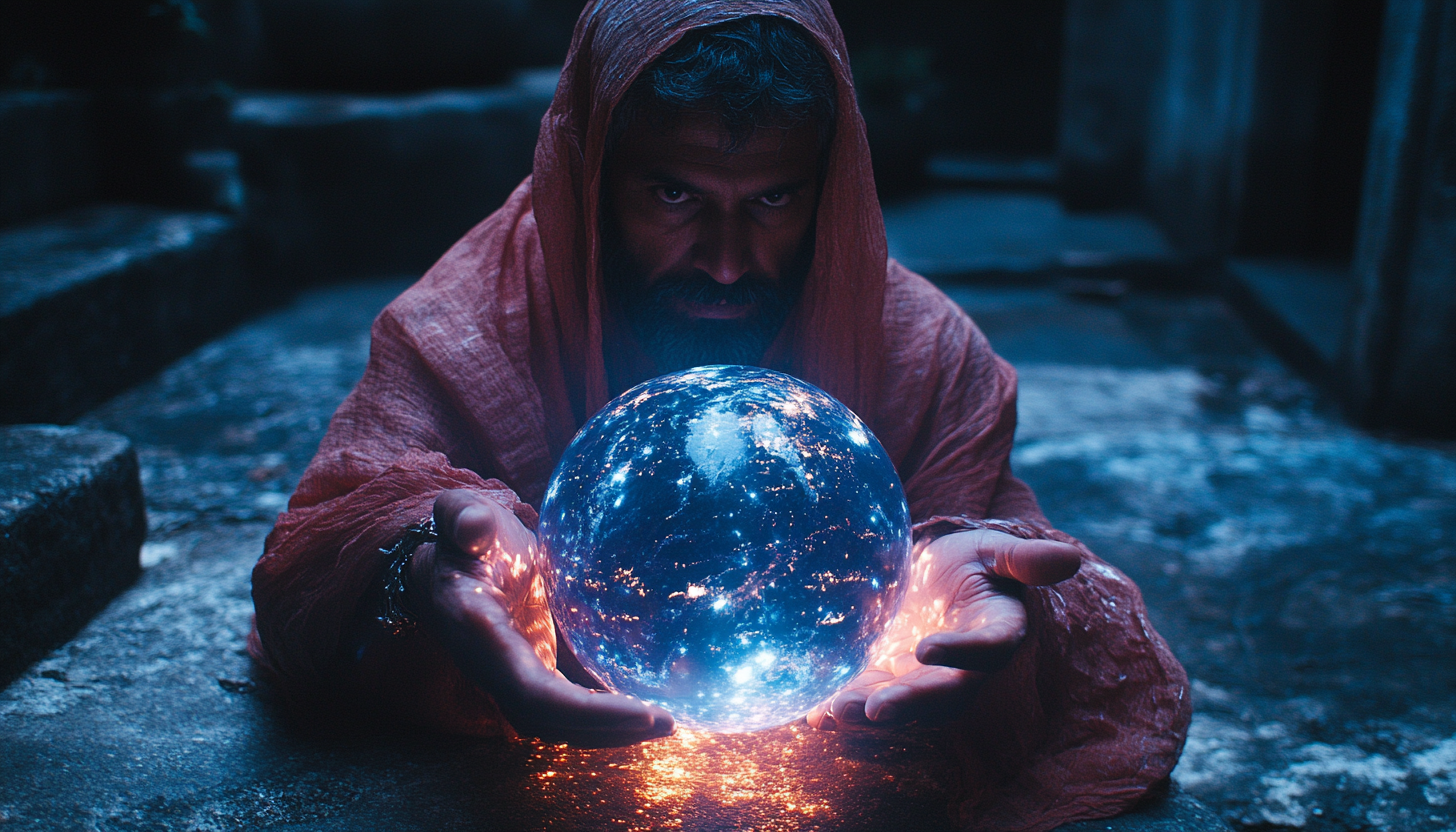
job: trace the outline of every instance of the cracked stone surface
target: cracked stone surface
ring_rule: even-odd
[[[1127,572],[1142,587],[1154,621],[1194,678],[1195,719],[1175,780],[1239,829],[1456,830],[1456,543],[1456,446],[1375,437],[1349,428],[1315,392],[1272,360],[1212,299],[1132,295],[1115,305],[1066,302],[1045,291],[964,289],[951,291],[1022,374],[1021,420],[1013,465],[1035,489],[1051,519]]]
[[[1451,648],[1456,638],[1456,448],[1369,436],[1346,427],[1313,390],[1288,373],[1211,298],[1130,293],[1115,303],[1080,302],[1047,289],[982,289],[950,287],[1022,375],[1022,405],[1016,468],[1035,487],[1050,518],[1131,574],[1145,590],[1154,620],[1194,677],[1195,721],[1170,801],[1137,816],[1076,826],[1077,832],[1218,828],[1198,819],[1197,798],[1237,829],[1444,831],[1456,828],[1456,725]],[[249,620],[248,571],[336,406],[363,370],[371,315],[405,285],[398,282],[345,284],[304,296],[289,308],[241,327],[89,414],[81,423],[127,434],[138,451],[151,524],[142,577],[76,638],[32,667],[0,696],[0,815],[7,829],[123,829],[587,828],[607,817],[621,827],[835,829],[855,826],[944,828],[949,783],[916,760],[941,760],[933,732],[910,733],[890,743],[787,729],[773,741],[798,753],[769,764],[744,743],[698,738],[607,752],[421,736],[322,738],[283,722],[252,679],[242,647]]]

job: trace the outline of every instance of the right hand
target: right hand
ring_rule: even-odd
[[[420,545],[412,559],[406,601],[428,629],[444,644],[465,676],[490,694],[517,733],[584,746],[619,746],[672,734],[675,721],[665,710],[629,696],[581,687],[557,671],[555,630],[547,602],[540,550],[535,537],[507,508],[470,490],[444,491],[435,501],[434,514],[439,543]]]

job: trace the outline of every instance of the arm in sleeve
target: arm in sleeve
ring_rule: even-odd
[[[248,648],[270,682],[292,707],[347,723],[387,714],[391,725],[403,721],[456,732],[490,734],[507,731],[489,696],[465,680],[439,643],[422,630],[394,639],[371,626],[387,550],[408,525],[430,516],[437,494],[452,488],[471,488],[513,510],[528,527],[534,527],[536,513],[499,480],[482,478],[474,469],[479,465],[442,387],[386,311],[375,324],[369,365],[362,380],[336,413],[327,434],[291,500],[289,511],[280,517],[253,572],[254,626]]]
[[[965,314],[957,310],[921,317],[918,351],[927,392],[901,391],[892,398],[920,411],[903,474],[917,527],[932,535],[953,531],[958,519],[1016,519],[1039,536],[1076,544],[1085,558],[1080,574],[1055,586],[1026,588],[1023,597],[1028,615],[1028,635],[1008,666],[993,674],[955,727],[955,749],[962,762],[964,792],[957,812],[962,826],[979,830],[1049,830],[1070,821],[1111,816],[1129,808],[1168,777],[1181,751],[1192,712],[1186,673],[1150,623],[1140,592],[1130,579],[1047,522],[1030,488],[1011,473],[1010,459],[1016,416],[1016,376]],[[895,378],[915,378],[909,365]]]

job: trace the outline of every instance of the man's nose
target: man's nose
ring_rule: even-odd
[[[717,282],[723,285],[732,285],[751,270],[753,259],[751,230],[741,218],[728,215],[720,215],[705,223],[698,240],[694,266],[709,275]]]

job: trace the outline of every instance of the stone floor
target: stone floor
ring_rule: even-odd
[[[1118,268],[1146,270],[1175,263],[1180,257],[1151,220],[1133,213],[1073,213],[1066,211],[1052,193],[954,188],[921,193],[886,204],[884,214],[890,256],[918,273],[932,277],[958,275],[1022,275],[1050,270],[1082,271]]]
[[[1198,712],[1176,781],[1239,829],[1456,830],[1456,479],[1456,449],[1373,437],[1347,428],[1316,393],[1281,367],[1213,298],[1130,293],[1114,301],[1079,300],[1051,289],[947,287],[1021,371],[1023,383],[1017,471],[1034,485],[1050,518],[1130,573],[1143,586],[1155,621],[1190,670]],[[152,525],[141,579],[80,634],[0,693],[0,820],[5,829],[488,829],[597,827],[719,829],[943,828],[949,784],[935,770],[907,763],[941,754],[932,734],[910,733],[889,744],[794,729],[776,731],[773,759],[752,743],[696,735],[626,750],[591,751],[422,737],[320,738],[280,720],[250,678],[242,644],[251,611],[247,576],[265,534],[367,356],[367,321],[403,282],[350,283],[304,295],[290,307],[241,327],[89,414],[80,423],[127,434],[138,446]],[[1165,819],[1116,829],[1174,829]]]
[[[1456,449],[1371,436],[1347,427],[1319,396],[1277,364],[1213,298],[1130,294],[1115,305],[1070,302],[1041,290],[952,289],[1002,353],[1021,369],[1022,389],[1015,469],[1034,486],[1050,519],[1129,573],[1142,587],[1154,620],[1194,678],[1196,719],[1175,779],[1240,829],[1456,830],[1456,469]]]

